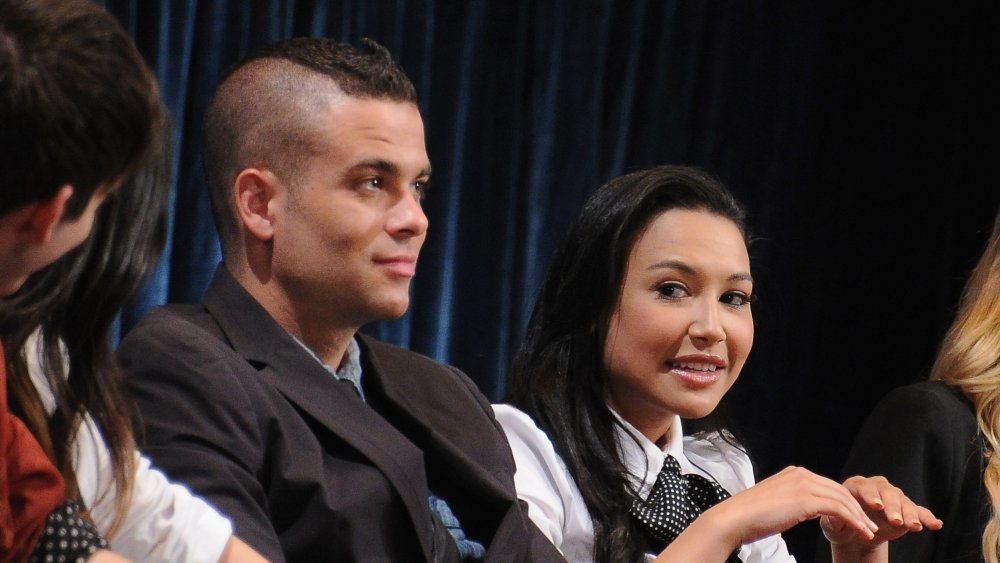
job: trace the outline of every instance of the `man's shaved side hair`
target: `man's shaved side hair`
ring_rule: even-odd
[[[323,38],[300,37],[264,46],[233,67],[222,79],[206,112],[203,133],[203,160],[211,197],[214,218],[221,240],[224,257],[228,261],[237,246],[240,228],[236,214],[232,186],[241,170],[253,167],[268,169],[293,186],[302,162],[316,151],[314,120],[339,96],[416,103],[416,91],[410,80],[384,47],[369,39],[363,39],[361,48]]]

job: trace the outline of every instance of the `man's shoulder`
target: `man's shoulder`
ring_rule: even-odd
[[[461,392],[479,403],[484,403],[488,405],[488,401],[471,378],[457,367],[443,363],[423,354],[392,344],[386,343],[370,337],[359,335],[363,347],[367,347],[372,361],[382,379],[395,388],[410,388],[416,393],[428,392],[433,393],[445,388],[454,392]]]
[[[425,355],[400,346],[384,342],[369,336],[358,334],[361,345],[367,347],[382,369],[387,370],[405,369],[407,371],[413,371],[446,372],[453,375],[461,372],[456,368],[433,359]]]
[[[445,396],[452,407],[459,408],[461,404],[472,406],[478,411],[488,410],[492,420],[492,410],[489,405],[489,401],[470,377],[458,368],[438,361],[417,352],[395,345],[383,342],[369,336],[359,334],[359,339],[362,346],[370,354],[369,359],[377,372],[384,385],[398,395],[405,395],[412,404],[437,405]]]
[[[258,399],[268,396],[270,388],[258,374],[258,369],[233,347],[212,316],[199,306],[189,305],[169,305],[154,308],[123,338],[116,350],[116,356],[125,375],[124,380],[132,395],[144,397],[146,401],[168,404],[191,399],[184,393],[193,393],[203,398],[211,397],[211,401],[217,406],[225,402],[242,408],[248,404],[247,393],[257,394]]]
[[[230,348],[222,330],[212,316],[201,305],[171,304],[153,308],[139,323],[125,334],[117,349],[118,359],[131,358],[134,362],[145,363],[153,360],[159,353],[166,356],[189,355],[216,355],[224,348],[228,353]]]
[[[215,323],[205,308],[201,305],[183,304],[168,304],[152,308],[126,335],[123,344],[127,341],[145,337],[155,337],[167,335],[173,333],[186,333],[193,330],[200,331],[209,331],[215,327]]]

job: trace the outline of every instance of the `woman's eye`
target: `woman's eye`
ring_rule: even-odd
[[[751,300],[750,296],[740,292],[730,292],[723,295],[721,299],[722,303],[735,307],[742,307],[750,304]]]
[[[657,286],[656,290],[660,296],[671,299],[686,296],[687,292],[683,285],[673,282],[666,282]]]

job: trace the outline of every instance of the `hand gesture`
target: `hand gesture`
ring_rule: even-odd
[[[857,495],[846,486],[802,468],[792,466],[727,499],[734,506],[726,507],[723,502],[713,508],[724,509],[732,513],[733,529],[739,530],[740,544],[748,543],[773,534],[782,532],[802,522],[820,517],[836,522],[840,534],[864,538],[870,540],[875,538],[879,527],[856,500]],[[864,492],[871,495],[872,487],[866,487]]]
[[[885,478],[880,476],[870,477],[855,476],[845,480],[844,485],[858,501],[868,516],[879,526],[875,536],[869,539],[863,538],[852,532],[846,524],[833,516],[821,518],[820,524],[825,536],[834,546],[853,547],[859,550],[870,550],[910,532],[919,531],[926,527],[931,530],[940,530],[944,523],[927,508],[917,505]]]
[[[704,512],[657,557],[656,561],[666,563],[722,561],[739,546],[788,529],[801,522],[823,517],[836,526],[838,537],[848,538],[853,535],[864,541],[871,542],[877,538],[878,525],[869,517],[848,487],[799,467],[788,468],[723,501]],[[873,489],[859,482],[851,482],[859,488],[857,494],[872,496]],[[887,492],[888,500],[900,498]]]

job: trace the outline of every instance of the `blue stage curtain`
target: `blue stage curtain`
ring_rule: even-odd
[[[876,3],[703,0],[424,0],[107,0],[155,69],[176,125],[176,181],[169,246],[157,273],[121,318],[126,332],[153,304],[198,301],[220,257],[199,161],[199,132],[203,110],[221,72],[256,45],[296,35],[325,36],[354,43],[367,35],[388,46],[417,85],[435,174],[426,207],[431,224],[414,285],[411,312],[399,321],[379,323],[364,330],[464,369],[492,400],[503,397],[505,373],[556,241],[587,195],[599,184],[625,171],[660,163],[695,163],[716,172],[749,207],[751,227],[760,239],[752,251],[757,290],[757,345],[732,395],[734,414],[766,474],[792,462],[834,476],[867,410],[891,387],[925,377],[966,275],[982,248],[1000,200],[997,180],[1000,20],[998,3],[959,1],[930,10]]]

